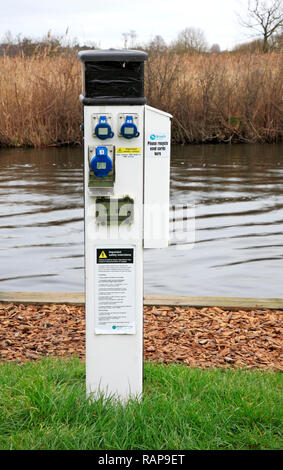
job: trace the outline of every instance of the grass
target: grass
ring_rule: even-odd
[[[103,450],[126,449],[279,449],[281,444],[280,439],[280,428],[282,421],[282,404],[280,400],[280,392],[281,376],[276,372],[253,370],[206,370],[194,369],[181,365],[160,365],[145,363],[145,377],[143,401],[139,403],[133,399],[124,408],[121,404],[101,399],[90,404],[85,398],[85,378],[84,365],[77,359],[43,359],[39,362],[28,362],[24,364],[8,363],[0,363],[0,449],[98,449]]]
[[[172,135],[174,143],[237,142],[277,142],[283,139],[283,103],[282,98],[283,76],[283,54],[278,52],[245,54],[212,54],[176,55],[169,51],[151,53],[145,68],[145,95],[148,100],[148,104],[173,114]],[[78,97],[81,91],[81,65],[75,55],[52,57],[43,52],[38,52],[32,56],[0,57],[0,88],[1,92],[0,109],[0,146],[29,146],[38,147],[54,145],[81,144],[82,134],[79,127],[82,120],[82,107]]]

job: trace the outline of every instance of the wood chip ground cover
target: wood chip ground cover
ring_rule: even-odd
[[[185,363],[189,366],[205,368],[212,367],[231,367],[266,368],[283,371],[282,338],[283,329],[282,320],[283,311],[278,310],[251,310],[224,309],[216,307],[202,308],[158,306],[154,307],[144,306],[144,359],[149,361],[166,363],[175,362]],[[17,361],[36,360],[44,356],[62,356],[77,355],[83,359],[85,355],[85,314],[84,307],[51,304],[47,305],[20,305],[0,303],[0,361]]]

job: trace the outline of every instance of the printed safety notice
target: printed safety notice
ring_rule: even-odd
[[[136,284],[135,247],[102,247],[96,248],[95,259],[95,334],[136,334],[135,316],[136,304],[136,292],[135,290]]]

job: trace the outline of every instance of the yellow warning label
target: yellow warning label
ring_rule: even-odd
[[[140,154],[141,152],[141,147],[132,147],[134,148],[126,147],[127,148],[122,147],[118,147],[116,150],[116,153],[119,154]]]
[[[108,257],[107,256],[104,251],[101,251],[100,255],[99,256],[100,259],[104,259]]]

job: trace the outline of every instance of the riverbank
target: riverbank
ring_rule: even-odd
[[[283,136],[283,110],[282,97],[283,77],[282,73],[283,55],[279,53],[259,54],[233,54],[229,53],[217,54],[175,55],[168,52],[152,54],[146,66],[145,83],[145,92],[149,105],[168,111],[174,116],[172,124],[172,139],[174,143],[261,142],[280,142]],[[29,57],[0,57],[1,68],[0,85],[1,92],[0,109],[0,146],[20,147],[24,146],[39,147],[67,145],[81,145],[83,139],[80,129],[82,109],[78,97],[81,91],[81,66],[75,55],[50,57],[42,53]]]
[[[282,336],[282,310],[256,309],[239,309],[212,307],[201,308],[172,306],[148,306],[144,306],[144,358],[149,361],[160,363],[182,363],[188,366],[204,368],[217,367],[256,368],[278,370],[283,370],[283,362],[280,356]],[[61,305],[57,304],[31,305],[0,303],[0,361],[20,361],[39,360],[45,356],[64,357],[74,355],[84,359],[85,355],[85,312],[83,306]]]

